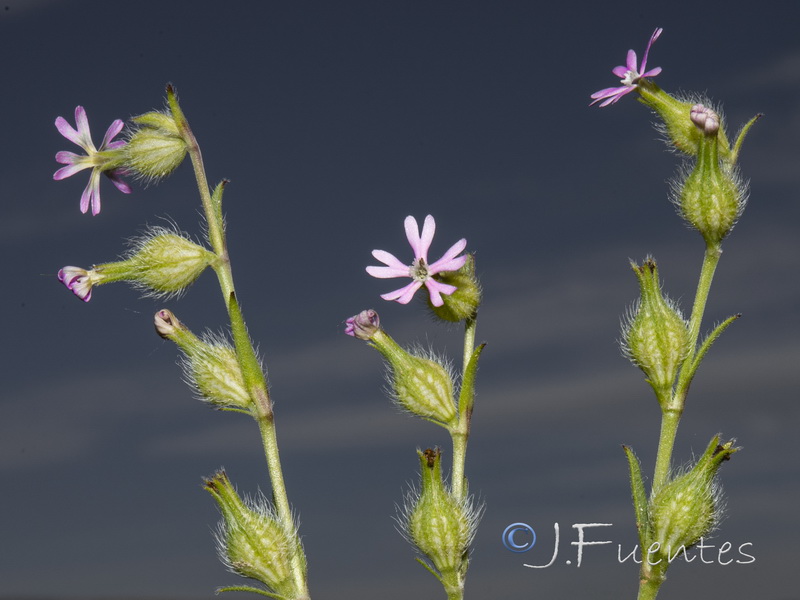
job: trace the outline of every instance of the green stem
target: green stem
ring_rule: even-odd
[[[209,241],[220,262],[214,267],[228,311],[238,358],[247,385],[255,406],[253,416],[258,423],[267,464],[275,508],[281,522],[287,527],[293,527],[293,518],[281,466],[271,401],[265,377],[256,357],[252,342],[246,332],[246,326],[236,296],[223,225],[220,218],[221,212],[215,211],[204,167],[199,145],[173,94],[168,93],[170,105],[184,140],[192,163],[207,223]],[[303,558],[296,555],[292,561],[292,570],[300,597],[308,597],[308,592]]]
[[[645,579],[641,579],[637,600],[655,600],[659,591],[660,587],[664,581],[664,577],[657,577],[659,578]]]
[[[698,339],[712,280],[721,255],[720,245],[707,245],[689,324],[690,341],[688,354],[681,366],[676,386],[671,398],[661,404],[662,410],[662,420],[651,494],[651,499],[663,485],[667,483],[670,474],[674,444],[679,424],[683,411],[688,390],[697,367],[695,357],[698,351]],[[643,568],[639,589],[638,600],[654,600],[664,579],[663,573],[646,572]],[[645,549],[642,548],[643,560],[646,560]]]
[[[674,443],[680,419],[684,409],[686,396],[697,366],[694,359],[698,350],[697,343],[712,280],[721,255],[721,250],[717,244],[706,249],[689,325],[689,351],[681,366],[676,387],[670,400],[662,404],[662,423],[651,495],[655,493],[668,479],[670,470]]]
[[[705,252],[699,281],[689,325],[690,339],[689,354],[682,364],[674,397],[673,403],[676,407],[679,402],[681,410],[688,390],[696,369],[694,362],[701,325],[710,288],[722,252],[719,245],[708,245]]]
[[[655,469],[651,491],[651,498],[667,481],[669,476],[673,449],[675,439],[682,412],[675,410],[663,410],[662,416],[661,428]]]
[[[451,433],[453,449],[453,459],[451,475],[451,487],[453,495],[459,499],[463,499],[467,494],[467,489],[465,473],[466,452],[469,434],[472,411],[472,403],[459,402],[459,417],[457,426]],[[462,375],[462,385],[467,368],[474,351],[477,316],[465,319],[465,330]]]

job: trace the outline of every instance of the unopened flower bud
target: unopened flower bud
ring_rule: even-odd
[[[716,247],[733,227],[744,208],[746,199],[746,187],[741,181],[734,167],[720,162],[721,140],[716,113],[704,108],[695,112],[695,117],[692,121],[694,127],[702,136],[694,168],[685,178],[684,182],[674,185],[675,193],[674,201],[680,213],[687,222],[701,233],[709,247]]]
[[[387,333],[380,329],[375,332],[370,340],[370,344],[377,348],[385,358],[391,371],[391,379],[390,384],[394,399],[398,405],[416,415],[447,427],[457,418],[452,377],[447,368],[435,359],[411,354],[399,346]]]
[[[380,319],[378,314],[374,309],[369,309],[363,311],[357,315],[346,319],[345,334],[355,337],[362,340],[370,340],[373,336],[380,328]]]
[[[169,112],[157,112],[153,111],[132,119],[138,127],[130,137],[124,149],[127,157],[126,166],[146,179],[160,179],[169,175],[183,160],[187,151],[186,143],[181,135],[177,125]]]
[[[433,313],[439,318],[447,321],[458,322],[475,316],[481,301],[481,290],[480,285],[475,275],[475,264],[473,255],[467,255],[467,261],[459,270],[439,273],[433,277],[441,283],[457,288],[451,295],[442,295],[443,303],[440,307],[433,305],[429,299],[428,304]]]
[[[292,562],[297,556],[301,558],[300,563],[305,570],[305,559],[300,541],[294,523],[285,523],[278,517],[265,498],[241,500],[224,471],[220,471],[204,482],[205,489],[210,492],[218,504],[223,517],[217,533],[218,549],[221,560],[232,572],[264,583],[278,597],[293,599],[301,596],[292,576]]]
[[[178,335],[179,331],[187,329],[185,327],[172,312],[166,309],[161,309],[155,313],[154,320],[154,324],[157,334],[164,339],[173,339]]]
[[[623,350],[633,363],[642,369],[660,401],[664,401],[669,397],[679,367],[688,354],[690,341],[688,326],[673,302],[662,295],[657,266],[653,258],[648,258],[641,266],[631,264],[640,286],[640,298],[627,322],[623,326]]]
[[[156,296],[167,296],[184,291],[216,259],[214,254],[180,234],[160,227],[154,227],[147,231],[145,235],[133,241],[133,247],[128,259],[131,269],[130,281]]]
[[[234,348],[222,338],[208,335],[203,339],[199,338],[177,319],[171,311],[164,309],[157,311],[154,319],[156,331],[163,338],[175,342],[184,354],[181,364],[186,381],[195,389],[198,398],[220,409],[234,409],[242,411],[250,411],[252,404]]]
[[[714,135],[719,131],[720,120],[718,114],[711,109],[706,107],[702,104],[695,104],[691,109],[690,118],[696,127],[702,131],[707,135]]]
[[[442,480],[441,465],[441,454],[439,450],[428,449],[423,452],[418,450],[421,467],[421,489],[418,496],[413,494],[407,498],[403,523],[408,537],[420,551],[427,557],[438,572],[448,592],[457,589],[463,585],[463,575],[466,570],[470,545],[473,539],[480,511],[476,511],[467,500],[462,501],[455,498],[446,487]]]
[[[656,491],[651,503],[650,516],[653,533],[653,540],[659,544],[659,551],[665,555],[676,556],[682,546],[688,548],[710,533],[719,519],[719,493],[715,484],[715,476],[722,462],[739,449],[733,447],[733,440],[720,445],[719,437],[715,436],[704,453],[693,468],[685,473],[676,477]]]

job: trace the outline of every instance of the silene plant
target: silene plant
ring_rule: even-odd
[[[200,149],[171,85],[167,87],[166,109],[134,117],[120,140],[125,124],[118,119],[110,125],[98,149],[92,141],[85,109],[75,108],[75,128],[60,116],[55,123],[60,134],[83,149],[84,153],[58,152],[55,159],[64,166],[53,175],[56,181],[90,168],[89,181],[80,199],[80,211],[98,215],[101,208],[100,181],[104,175],[124,194],[132,191],[125,178],[156,181],[166,177],[189,156],[195,175],[204,216],[201,239],[196,241],[175,226],[151,227],[132,241],[122,259],[85,268],[66,266],[58,271],[58,279],[82,301],[89,302],[96,286],[124,280],[148,295],[167,299],[181,294],[209,267],[215,272],[230,322],[229,335],[195,334],[168,309],[158,310],[153,318],[158,335],[178,345],[184,375],[199,397],[215,409],[251,416],[260,431],[272,496],[241,496],[223,469],[204,480],[204,487],[218,504],[222,517],[217,533],[220,557],[230,570],[251,582],[217,590],[251,592],[282,600],[309,600],[306,557],[285,484],[278,449],[273,408],[264,367],[249,336],[234,286],[222,204],[226,181],[209,188]],[[737,316],[727,318],[701,340],[703,312],[723,241],[743,211],[747,190],[735,166],[743,139],[757,117],[743,127],[732,145],[728,140],[724,120],[706,99],[670,97],[651,81],[662,69],[646,69],[649,50],[663,30],[655,30],[639,65],[635,51],[629,51],[626,64],[612,69],[622,85],[594,93],[592,105],[610,106],[632,92],[658,115],[666,142],[688,158],[672,185],[673,200],[681,216],[704,237],[705,251],[695,302],[687,321],[674,302],[663,295],[655,259],[632,265],[640,287],[640,298],[624,318],[622,341],[625,353],[644,373],[662,409],[662,427],[654,473],[648,494],[634,452],[626,446],[641,553],[639,599],[655,599],[673,557],[706,537],[719,521],[720,499],[716,478],[718,467],[738,449],[715,435],[696,464],[676,469],[672,463],[672,449],[690,383],[709,348]],[[440,582],[449,600],[463,599],[471,546],[483,510],[470,493],[465,469],[478,361],[485,345],[474,343],[481,290],[466,240],[457,240],[437,261],[428,259],[437,224],[430,214],[421,224],[411,215],[403,223],[413,257],[409,263],[384,250],[373,250],[373,257],[383,265],[366,267],[373,278],[409,278],[409,283],[380,297],[407,305],[419,291],[435,321],[464,324],[464,345],[457,374],[452,362],[429,351],[401,348],[383,328],[377,311],[369,308],[345,320],[345,333],[376,349],[385,361],[392,400],[406,412],[446,429],[452,439],[452,448],[417,450],[420,472],[419,485],[407,491],[396,519],[403,534],[416,549],[418,561]],[[442,465],[448,451],[451,462],[448,471]]]
[[[662,419],[655,466],[649,492],[645,488],[639,461],[630,447],[624,447],[629,464],[632,492],[641,556],[639,600],[650,600],[657,596],[672,561],[712,532],[721,519],[721,493],[716,481],[719,466],[738,450],[733,440],[724,441],[716,434],[695,464],[679,468],[672,461],[674,443],[690,385],[706,353],[722,333],[740,314],[727,317],[702,338],[701,333],[704,312],[713,277],[722,253],[721,245],[743,212],[748,194],[747,186],[739,173],[737,161],[745,135],[761,115],[756,115],[740,129],[733,143],[729,141],[723,116],[707,99],[697,96],[675,97],[661,90],[651,79],[661,73],[661,67],[647,69],[648,52],[664,30],[657,28],[651,36],[639,65],[635,51],[629,49],[625,65],[616,67],[611,71],[621,79],[619,86],[603,89],[591,95],[592,103],[604,107],[617,103],[625,95],[636,92],[641,102],[652,110],[660,120],[657,125],[669,147],[687,158],[671,183],[671,198],[680,216],[703,237],[705,248],[695,299],[687,321],[676,302],[664,295],[656,261],[648,256],[641,264],[631,263],[640,288],[640,297],[623,318],[621,341],[623,352],[644,373],[646,382],[652,387],[661,410]]]
[[[168,85],[166,109],[134,117],[123,139],[115,140],[125,126],[119,119],[111,123],[98,150],[93,143],[84,107],[75,108],[75,128],[61,116],[55,121],[58,132],[84,150],[84,154],[60,151],[55,159],[64,166],[53,175],[56,181],[90,168],[90,178],[80,200],[80,211],[98,215],[101,208],[100,182],[104,174],[122,193],[131,193],[126,176],[152,181],[166,177],[189,156],[193,167],[204,215],[202,240],[196,242],[176,227],[151,227],[132,241],[121,260],[98,264],[88,269],[68,265],[59,270],[58,279],[82,301],[90,302],[95,286],[125,280],[149,296],[168,298],[181,294],[209,267],[215,272],[230,321],[229,336],[194,333],[167,308],[154,315],[156,333],[179,346],[184,376],[200,398],[218,410],[249,415],[260,429],[272,496],[241,497],[223,469],[204,480],[204,486],[218,504],[222,517],[217,533],[219,556],[232,572],[257,583],[222,587],[217,591],[246,591],[282,600],[310,599],[305,554],[284,481],[278,449],[273,408],[264,367],[247,332],[233,280],[222,203],[225,181],[210,189],[198,144],[180,107],[175,90]],[[414,257],[408,265],[386,251],[375,250],[372,255],[384,265],[367,267],[368,273],[377,278],[409,278],[412,282],[381,297],[406,305],[424,287],[430,309],[438,320],[465,323],[464,365],[458,378],[449,362],[430,353],[404,350],[381,328],[378,313],[368,309],[345,321],[345,333],[376,348],[386,360],[393,399],[407,412],[445,428],[452,437],[452,463],[449,480],[443,476],[441,449],[417,450],[421,473],[419,487],[408,491],[396,519],[403,533],[419,552],[419,561],[441,582],[449,599],[462,599],[470,549],[482,509],[471,500],[465,475],[465,457],[470,428],[477,362],[484,345],[475,346],[475,327],[480,294],[472,257],[465,253],[466,239],[457,240],[438,261],[428,262],[436,223],[428,214],[421,229],[412,215],[405,219],[405,229]]]

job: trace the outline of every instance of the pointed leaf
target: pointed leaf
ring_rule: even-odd
[[[640,463],[630,447],[622,446],[628,459],[630,471],[632,494],[636,518],[636,522],[641,549],[648,548],[651,535],[650,528],[648,501],[641,473]]]
[[[477,371],[478,360],[482,351],[487,343],[482,343],[475,348],[463,374],[459,398],[459,413],[464,414],[471,415],[474,401],[474,384]]]
[[[741,317],[741,314],[737,314],[728,318],[717,326],[704,340],[693,360],[689,374],[690,380],[694,375],[699,366],[700,363],[712,345],[725,329],[734,321]]]

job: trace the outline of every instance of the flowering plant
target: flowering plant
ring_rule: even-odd
[[[737,451],[733,440],[722,442],[716,435],[701,458],[685,472],[676,471],[672,463],[673,447],[690,385],[703,358],[721,334],[739,315],[734,315],[724,320],[704,339],[700,340],[701,325],[713,276],[721,255],[721,244],[741,215],[745,205],[748,189],[738,174],[737,159],[744,137],[760,115],[753,118],[741,130],[733,148],[729,145],[721,116],[702,98],[681,99],[671,96],[647,79],[661,73],[661,68],[646,70],[649,49],[664,30],[657,28],[650,38],[641,65],[637,68],[635,51],[629,50],[626,66],[613,68],[614,74],[622,78],[622,87],[607,88],[591,94],[592,102],[604,107],[615,103],[626,94],[637,91],[641,100],[660,117],[667,142],[676,150],[694,158],[694,165],[681,171],[672,184],[673,201],[685,221],[700,233],[705,243],[702,268],[690,317],[685,320],[676,302],[664,296],[655,259],[649,257],[640,265],[631,263],[639,283],[640,298],[623,321],[622,342],[623,352],[645,375],[647,383],[652,387],[662,412],[662,422],[655,467],[650,492],[646,492],[639,462],[630,447],[624,447],[629,464],[634,505],[641,553],[639,600],[653,600],[659,592],[672,558],[700,541],[720,522],[721,502],[715,480],[720,464]]]

